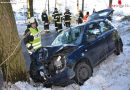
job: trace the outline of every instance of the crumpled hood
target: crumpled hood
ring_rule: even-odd
[[[66,51],[70,53],[71,52],[75,50],[78,46],[71,44],[63,44],[65,45],[55,46],[50,46],[42,47],[32,54],[32,57],[36,59],[37,60],[39,60],[40,57],[42,61],[43,60],[48,60],[46,61],[51,60],[51,58],[55,55],[59,53],[64,53],[64,50],[66,53]],[[38,54],[41,53],[41,55]],[[41,56],[42,56],[43,57],[41,57]]]
[[[53,55],[63,51],[66,50],[70,51],[71,50],[72,51],[73,49],[74,51],[77,46],[72,44],[63,44],[65,45],[55,46],[48,46],[43,48],[47,49],[48,53],[48,57],[54,56]]]

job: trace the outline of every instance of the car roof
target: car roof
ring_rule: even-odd
[[[96,12],[89,16],[88,20],[91,21],[95,20],[96,19],[104,19],[108,18],[108,16],[112,14],[114,10],[110,8],[106,9],[104,9]]]

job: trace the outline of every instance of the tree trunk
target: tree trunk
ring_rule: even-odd
[[[49,0],[48,1],[48,16],[50,13],[49,4]]]
[[[109,8],[112,8],[112,0],[109,0]]]
[[[28,18],[33,17],[33,0],[27,0],[28,10]]]
[[[77,0],[77,11],[79,11],[79,0]]]
[[[57,0],[55,0],[55,7],[56,9]]]
[[[82,0],[82,12],[84,12],[84,0]]]
[[[10,56],[16,47],[18,43],[20,40],[18,36],[17,28],[16,25],[12,9],[11,4],[8,2],[11,0],[0,0],[0,2],[7,2],[5,3],[0,3],[0,64]],[[22,52],[20,44],[19,46],[11,57],[1,66],[0,67],[2,68],[3,76],[4,80],[8,82],[12,82],[12,83],[21,80],[19,81],[27,80],[27,74],[25,64],[25,62]]]

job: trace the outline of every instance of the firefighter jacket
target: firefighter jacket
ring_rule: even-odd
[[[68,10],[68,12],[65,12],[64,15],[64,21],[66,22],[70,22],[71,18],[71,14]]]
[[[26,45],[28,49],[32,49],[33,48],[35,50],[41,47],[41,40],[40,33],[39,29],[30,27],[29,29],[28,27],[29,32],[28,30],[29,34],[27,37],[28,41],[27,40]]]
[[[62,24],[62,14],[58,14],[56,17],[56,21],[57,19],[56,23],[58,24]]]
[[[41,18],[42,16],[42,21],[45,21],[43,22],[48,23],[49,22],[48,17],[48,15],[46,13],[42,13]]]
[[[83,18],[83,22],[87,22],[89,15],[85,15]]]
[[[81,12],[79,12],[78,23],[82,23],[83,22],[82,18],[83,20],[83,13]]]
[[[54,20],[56,23],[57,19],[58,14],[59,15],[58,11],[54,11],[52,16],[54,17]]]

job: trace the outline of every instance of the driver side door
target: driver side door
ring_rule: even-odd
[[[93,23],[95,24],[89,24],[91,25],[87,27],[89,27],[87,31],[85,37],[86,35],[86,45],[87,51],[85,55],[86,55],[87,58],[88,56],[91,62],[94,66],[99,62],[104,59],[106,55],[107,45],[107,41],[106,41],[104,36],[102,34],[99,27],[98,23]]]

